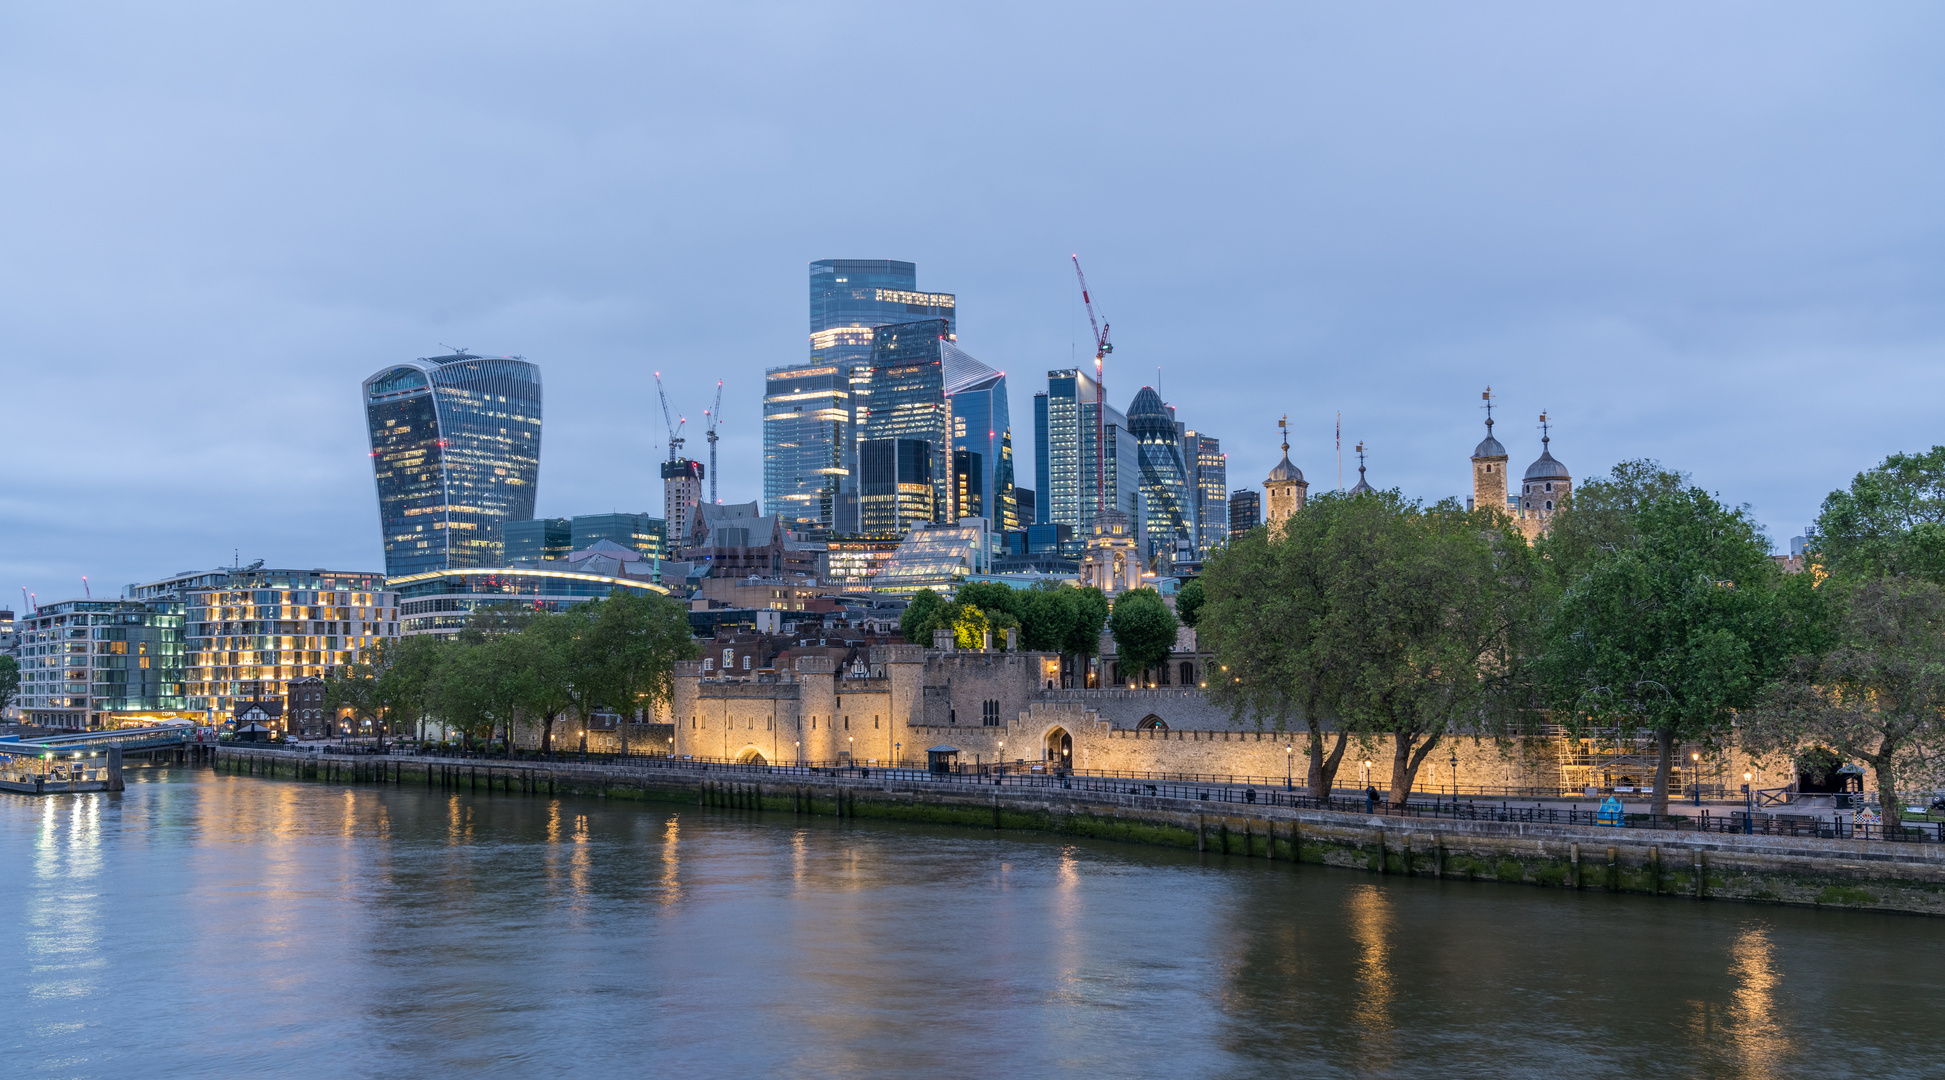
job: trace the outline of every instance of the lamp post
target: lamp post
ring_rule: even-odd
[[[1286,744],[1286,790],[1293,790],[1293,744]]]
[[[1456,749],[1450,751],[1449,756],[1449,762],[1452,779],[1452,793],[1454,797],[1454,804],[1456,807],[1457,783],[1457,771],[1458,761],[1456,755]]]
[[[1366,797],[1367,803],[1366,814],[1374,812],[1375,797],[1370,782],[1370,772],[1371,762],[1368,758],[1362,761],[1363,769],[1363,779],[1366,785]]]
[[[1745,798],[1745,834],[1753,833],[1753,793],[1751,783],[1753,777],[1751,772],[1745,770],[1742,788]]]
[[[1693,805],[1700,807],[1699,765],[1699,752],[1692,752],[1691,757],[1692,761],[1690,773],[1688,778],[1693,791]]]
[[[895,749],[893,763],[893,768],[902,767],[902,742],[895,742],[894,747]]]
[[[800,767],[803,763],[803,758],[801,748],[801,741],[800,739],[795,742],[796,750],[796,762]]]

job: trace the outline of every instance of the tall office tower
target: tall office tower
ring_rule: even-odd
[[[876,535],[900,533],[919,521],[942,521],[948,505],[952,420],[945,392],[945,346],[950,324],[944,319],[885,325],[875,330],[871,369],[870,402],[860,446],[860,512],[862,531]],[[929,502],[921,508],[908,488],[917,483],[918,470],[905,463],[908,447],[891,448],[891,443],[924,442],[929,460],[925,472],[933,487]]]
[[[1033,412],[1035,456],[1035,498],[1030,523],[1039,524],[1048,522],[1048,494],[1051,490],[1049,477],[1050,461],[1047,451],[1049,436],[1049,393],[1037,392],[1033,399]]]
[[[1083,368],[1049,371],[1049,388],[1045,397],[1045,431],[1035,446],[1038,512],[1044,521],[1072,525],[1076,536],[1090,535],[1097,502],[1095,382]],[[1109,405],[1102,427],[1110,450],[1099,469],[1107,481],[1107,505],[1130,514],[1139,530],[1146,516],[1140,509],[1139,450],[1125,417]],[[1036,395],[1036,428],[1040,427],[1041,400]]]
[[[1260,507],[1260,493],[1253,489],[1240,489],[1231,493],[1228,500],[1229,534],[1232,539],[1243,536],[1251,529],[1261,524]]]
[[[518,562],[528,562],[564,559],[574,548],[571,522],[565,518],[506,522],[503,528],[503,562],[508,565]]]
[[[991,369],[947,340],[940,345],[944,364],[945,393],[950,402],[953,450],[974,452],[981,461],[982,474],[978,490],[984,493],[984,511],[958,516],[984,516],[991,519],[995,528],[1008,531],[1019,527],[1015,500],[1008,390],[1004,373]]]
[[[1152,387],[1141,387],[1128,409],[1128,419],[1138,446],[1139,482],[1146,505],[1146,530],[1148,546],[1141,554],[1150,562],[1165,554],[1172,562],[1180,551],[1193,557],[1195,538],[1194,497],[1189,468],[1181,453],[1186,434],[1179,430],[1171,411]]]
[[[836,530],[841,491],[852,470],[844,451],[852,442],[850,378],[841,365],[813,363],[773,368],[767,372],[763,422],[764,436],[764,503],[773,515],[781,516],[786,528]]]
[[[1221,452],[1219,438],[1189,430],[1185,440],[1195,490],[1198,555],[1207,559],[1229,537],[1229,519],[1226,480],[1226,456]]]
[[[986,504],[983,462],[979,453],[967,450],[953,450],[952,455],[952,473],[948,487],[948,511],[945,518],[954,522],[963,517],[986,517]]]
[[[705,470],[701,462],[679,459],[663,462],[661,469],[665,492],[664,515],[667,557],[679,560],[683,548],[689,545],[691,531],[702,499],[702,486]]]
[[[847,533],[860,531],[858,512],[859,471],[858,448],[868,405],[873,336],[875,327],[928,318],[944,319],[948,341],[956,335],[956,299],[952,294],[917,291],[915,264],[891,260],[853,260],[831,259],[810,263],[810,367],[835,367],[840,384],[848,382],[848,423],[838,444],[837,455],[843,470],[833,516],[835,531]]]
[[[501,528],[504,523],[533,518],[541,440],[541,379],[537,365],[516,357],[483,357],[457,351],[449,355],[415,360],[383,369],[362,383],[375,474],[387,575],[397,576],[442,569],[500,566],[503,562]]]

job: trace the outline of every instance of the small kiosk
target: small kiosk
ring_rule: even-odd
[[[960,752],[957,748],[946,745],[940,745],[927,749],[928,767],[930,773],[936,775],[949,775],[956,770],[958,756]]]

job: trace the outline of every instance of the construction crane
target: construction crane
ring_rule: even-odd
[[[1103,363],[1105,355],[1113,351],[1108,337],[1109,325],[1097,320],[1084,274],[1078,260],[1078,254],[1073,254],[1072,258],[1080,285],[1096,348],[1096,431],[1097,513],[1106,508],[1104,452],[1105,433],[1104,414],[1105,410],[1103,376]]]
[[[669,435],[669,461],[673,462],[679,460],[679,451],[685,441],[681,434],[682,427],[686,424],[686,417],[677,420],[674,416],[669,404],[661,379],[660,372],[655,372],[655,378],[659,397]]]
[[[709,460],[708,469],[710,489],[710,500],[712,504],[720,503],[717,494],[717,457],[716,446],[719,437],[717,430],[720,420],[720,407],[723,383],[719,380],[714,404],[711,409],[705,411],[706,440],[709,447]]]

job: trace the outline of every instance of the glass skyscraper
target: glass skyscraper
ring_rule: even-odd
[[[1036,511],[1042,521],[1071,525],[1076,535],[1090,535],[1097,502],[1095,381],[1089,372],[1076,368],[1048,372],[1048,393],[1036,396]],[[1107,484],[1107,504],[1130,514],[1138,529],[1147,520],[1141,505],[1139,450],[1125,417],[1109,405],[1103,424],[1109,450],[1100,470]]]
[[[1152,387],[1144,386],[1138,391],[1128,411],[1128,421],[1138,446],[1140,484],[1147,516],[1144,525],[1148,545],[1142,556],[1152,563],[1158,555],[1165,555],[1172,561],[1179,552],[1193,556],[1195,541],[1194,494],[1189,466],[1183,459],[1184,434],[1179,431],[1171,409],[1165,405]]]
[[[1226,486],[1226,456],[1222,452],[1217,438],[1189,430],[1184,441],[1186,459],[1192,471],[1196,514],[1198,557],[1206,559],[1226,541],[1229,535],[1228,492]]]
[[[764,403],[764,507],[784,520],[786,527],[856,532],[855,524],[841,529],[839,522],[840,496],[855,473],[855,461],[851,460],[855,445],[851,376],[843,364],[814,362],[806,365],[773,368],[767,373]]]
[[[950,402],[952,429],[952,450],[977,455],[980,473],[976,487],[983,494],[982,509],[970,516],[987,516],[998,530],[1009,531],[1022,527],[1014,500],[1014,483],[1008,390],[1004,373],[992,369],[946,340],[941,346],[944,363],[945,392]]]
[[[516,357],[485,357],[459,352],[388,366],[364,381],[362,388],[370,436],[387,572],[392,577],[449,568],[493,567],[503,564],[502,524],[533,518],[541,438],[541,381],[537,365]]]
[[[821,512],[830,473],[818,471],[838,468],[836,494],[825,526],[840,534],[862,531],[859,510],[860,467],[857,453],[869,404],[873,335],[877,327],[933,317],[945,321],[948,341],[956,335],[956,298],[950,294],[918,291],[915,264],[900,261],[827,259],[809,264],[809,359],[802,369],[781,368],[775,373],[829,379],[833,385],[827,396],[800,399],[821,409],[845,412],[845,425],[838,431],[830,419],[822,432],[806,430],[796,409],[778,408],[777,434],[770,433],[770,410],[766,400],[766,504],[797,519],[803,507],[814,503]],[[835,368],[830,376],[807,376],[809,370]],[[831,449],[838,465],[821,464]],[[807,388],[784,393],[818,393]],[[816,445],[828,437],[833,447]]]
[[[919,521],[939,520],[948,501],[952,423],[946,394],[944,349],[951,324],[941,318],[881,326],[874,331],[869,409],[865,419],[860,453],[864,464],[859,500],[862,531],[873,534],[900,533]],[[933,491],[925,506],[913,500],[919,469],[906,467],[905,456],[918,451],[890,443],[924,443],[928,463],[924,471]],[[896,463],[896,472],[887,472],[886,463]]]

